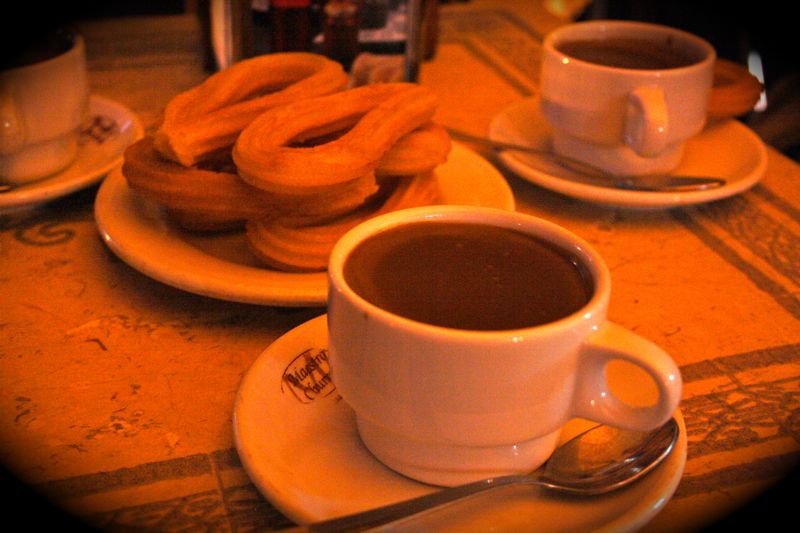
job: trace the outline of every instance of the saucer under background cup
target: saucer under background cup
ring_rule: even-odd
[[[519,177],[536,185],[567,196],[597,204],[630,209],[665,209],[714,201],[741,193],[752,187],[762,178],[767,166],[767,153],[765,145],[758,135],[737,120],[710,121],[699,135],[687,141],[681,163],[671,174],[678,175],[716,176],[726,180],[726,185],[714,189],[682,192],[657,192],[625,190],[591,185],[569,178],[577,172],[564,167],[548,159],[529,154],[515,153],[509,150],[499,154],[500,161]],[[540,110],[538,95],[513,103],[496,115],[490,125],[489,134],[490,140],[528,146],[548,151],[552,151],[551,128]]]

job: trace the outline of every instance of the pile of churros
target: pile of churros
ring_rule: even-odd
[[[131,189],[146,199],[162,205],[177,224],[193,232],[244,229],[251,249],[265,266],[279,270],[305,272],[325,270],[332,246],[347,230],[366,219],[385,212],[437,202],[439,193],[433,170],[446,161],[452,145],[446,130],[432,120],[438,101],[429,89],[412,83],[377,83],[348,89],[348,76],[339,64],[319,55],[299,51],[255,57],[238,63],[209,77],[206,81],[174,97],[167,105],[157,130],[127,149],[122,170]]]

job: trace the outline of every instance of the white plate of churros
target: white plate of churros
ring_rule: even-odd
[[[120,170],[116,169],[104,181],[98,193],[95,206],[96,220],[103,240],[121,259],[144,274],[164,283],[195,294],[237,302],[279,306],[324,306],[327,298],[327,282],[325,272],[302,273],[278,271],[262,266],[250,250],[242,231],[210,233],[196,233],[182,228],[173,222],[163,207],[142,197],[130,189]],[[515,205],[512,191],[499,171],[481,156],[460,144],[454,143],[447,162],[437,168],[435,174],[442,203],[484,206],[513,210]]]
[[[265,305],[296,306],[324,306],[328,291],[325,272],[333,245],[346,231],[364,220],[391,211],[423,205],[464,204],[514,210],[513,194],[501,174],[484,159],[462,146],[454,146],[445,129],[434,120],[438,99],[431,89],[412,83],[377,83],[348,88],[348,77],[340,64],[316,54],[297,52],[259,56],[234,64],[170,99],[158,128],[126,149],[122,169],[110,175],[98,193],[95,212],[97,225],[107,245],[127,263],[152,278],[190,292],[221,299]]]

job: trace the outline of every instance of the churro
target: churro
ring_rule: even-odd
[[[155,146],[163,155],[188,167],[198,163],[214,152],[232,146],[239,134],[257,115],[270,108],[306,98],[338,92],[346,86],[348,78],[341,65],[321,55],[302,52],[289,52],[260,56],[242,61],[211,76],[202,83],[174,97],[166,106],[162,123],[155,135]]]

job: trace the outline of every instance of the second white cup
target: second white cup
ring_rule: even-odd
[[[678,29],[654,24],[624,21],[600,20],[567,25],[548,34],[544,40],[540,83],[542,112],[552,127],[555,152],[614,174],[634,176],[670,171],[680,163],[685,142],[700,132],[705,124],[716,56],[714,48],[703,39]]]

